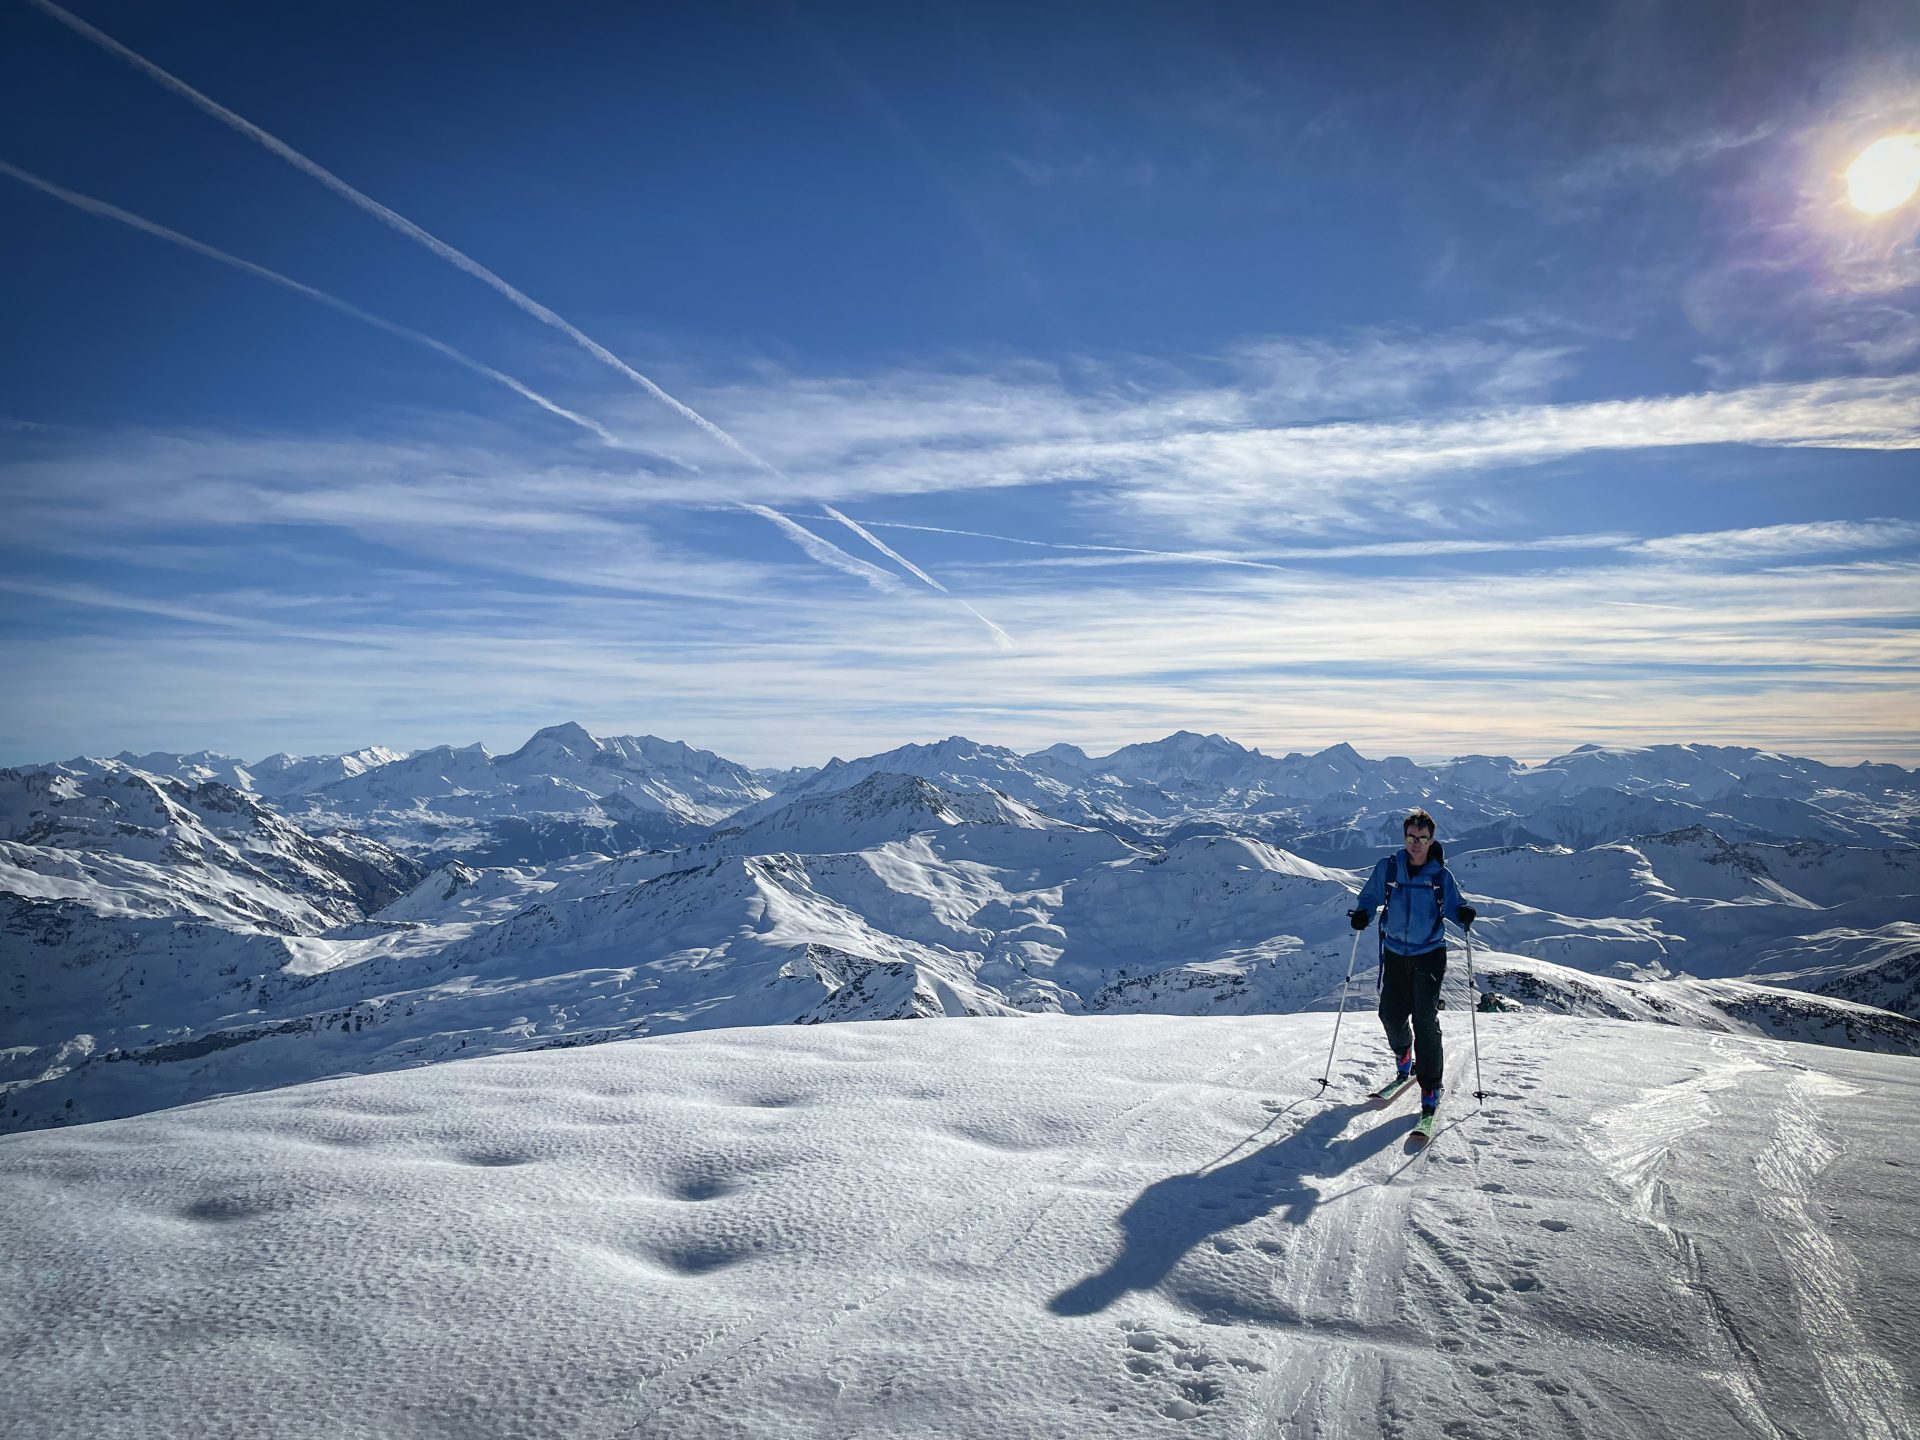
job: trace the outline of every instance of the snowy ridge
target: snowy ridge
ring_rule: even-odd
[[[0,770],[0,885],[16,896],[80,901],[104,914],[153,915],[176,913],[292,931],[356,918],[386,902],[419,878],[420,867],[376,843],[355,835],[313,837],[257,800],[216,781],[159,781],[137,771],[110,772],[99,777]]]
[[[644,1435],[683,1440],[753,1435],[1100,1436],[1473,1436],[1482,1440],[1903,1436],[1920,1420],[1915,1259],[1901,1139],[1920,1102],[1920,1061],[1694,1030],[1527,1013],[1480,1017],[1485,1106],[1455,1090],[1429,1151],[1409,1152],[1410,1109],[1376,1111],[1361,1098],[1379,1070],[1371,1037],[1341,1047],[1324,1099],[1327,1017],[1026,1019],[734,1030],[461,1062],[407,1074],[334,1080],[100,1125],[0,1139],[0,1251],[60,1261],[21,1266],[0,1301],[14,1344],[8,1413],[42,1440],[260,1429],[285,1438]],[[1469,1047],[1465,1015],[1444,1019],[1459,1076]],[[512,1317],[512,1363],[497,1360],[503,1311]],[[221,1363],[203,1364],[212,1324]]]
[[[484,860],[533,863],[593,849],[614,852],[651,844],[684,842],[768,791],[751,772],[708,752],[649,736],[599,739],[574,723],[542,729],[512,754],[495,757],[482,745],[432,748],[285,799],[290,811],[312,827],[362,829],[413,850]]]
[[[407,853],[501,863],[543,863],[594,848],[610,853],[651,844],[686,842],[735,811],[772,793],[753,771],[711,753],[651,736],[598,738],[575,723],[544,728],[511,754],[495,756],[483,745],[443,745],[411,753],[375,746],[338,756],[295,757],[281,753],[252,764],[216,752],[123,754],[111,759],[82,758],[30,768],[48,775],[101,778],[136,773],[197,784],[211,779],[268,799],[311,831],[361,831]]]

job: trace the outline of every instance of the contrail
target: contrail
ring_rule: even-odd
[[[940,592],[950,594],[946,587],[909,560],[886,545],[869,531],[833,506],[823,502],[823,509],[827,516],[846,526],[869,544],[908,570],[924,582]]]
[[[62,187],[0,159],[0,172],[83,211],[124,224],[211,259],[286,288],[383,331],[425,347],[476,373],[498,382],[552,414],[586,430],[611,447],[630,450],[637,448],[590,418],[565,408],[513,377],[495,369],[430,336],[395,323],[309,285],[216,248],[109,203]],[[900,592],[899,582],[891,574],[849,555],[769,507],[734,501],[734,505],[771,521],[811,557],[891,593]]]
[[[752,465],[792,486],[791,478],[712,421],[672,395],[549,308],[532,299],[479,262],[358,189],[282,141],[50,0],[27,0],[31,5],[122,60],[328,187],[332,191],[475,278],[530,315],[559,332]],[[887,573],[856,559],[781,516],[782,529],[799,544],[799,531],[813,541],[801,547],[815,558],[868,580]],[[840,559],[825,559],[829,552]]]
[[[1283,560],[1307,561],[1411,555],[1464,554],[1601,549],[1618,549],[1634,543],[1638,537],[1616,531],[1512,541],[1429,540],[1337,546],[1268,549],[1260,553]],[[869,523],[876,528],[903,529],[984,539],[1038,548],[1140,556],[1291,572],[1298,566],[1209,552],[1174,551],[1070,542],[1053,542],[956,528],[876,521]]]
[[[109,203],[62,187],[0,159],[0,172],[82,211],[118,222],[300,294],[338,312],[432,350],[470,370],[503,385],[552,414],[586,430],[611,447],[631,450],[637,448],[589,418],[563,407],[513,377],[495,369],[430,336],[395,323],[299,281],[226,252]]]
[[[815,559],[866,581],[876,588],[892,593],[900,593],[902,588],[898,580],[888,572],[850,555],[772,508],[756,503],[733,501],[735,505],[768,520],[780,528],[804,551]]]
[[[548,308],[531,299],[483,265],[362,192],[290,146],[50,0],[26,1],[98,46],[124,60],[164,86],[314,178],[344,198],[486,284],[523,310],[567,335],[579,345],[723,443],[744,452],[739,442],[672,396]]]
[[[954,599],[985,625],[1001,648],[1009,650],[1016,648],[1011,636],[1000,626],[983,615],[966,601],[952,594],[944,585],[911,561],[887,545],[863,526],[833,506],[823,502],[823,509],[828,516],[850,529],[868,543],[936,590]]]
[[[1181,552],[1069,542],[1048,542],[970,530],[910,524],[903,522],[877,522],[872,522],[877,528],[891,528],[986,539],[1038,548],[1135,555],[1284,571],[1294,567],[1203,552]],[[852,521],[837,516],[851,526]]]

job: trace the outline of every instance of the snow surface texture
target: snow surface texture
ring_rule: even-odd
[[[311,836],[254,795],[209,777],[215,756],[174,757],[177,779],[127,769],[128,758],[0,775],[0,1131],[111,1118],[224,1093],[480,1054],[736,1025],[1025,1013],[1255,1014],[1332,1007],[1357,956],[1356,1006],[1370,1008],[1377,931],[1355,946],[1345,916],[1363,874],[1192,818],[1229,791],[1247,804],[1327,785],[1315,812],[1371,807],[1395,830],[1410,798],[1393,790],[1405,777],[1436,784],[1436,771],[1334,751],[1275,762],[1215,737],[1179,736],[1094,761],[1065,746],[1024,758],[957,739],[821,769],[779,798],[756,800],[682,847],[518,866],[420,865],[352,832]],[[1535,844],[1452,851],[1450,863],[1483,915],[1475,930],[1482,985],[1523,1006],[1909,1053],[1920,1044],[1920,847],[1781,838],[1735,842],[1698,825],[1587,846]],[[1530,788],[1589,817],[1606,811],[1586,772],[1630,777],[1642,791],[1714,790],[1713,803],[1822,785],[1827,804],[1890,833],[1901,824],[1912,775],[1891,766],[1842,772],[1776,756],[1668,747],[1670,751],[1580,752],[1537,771],[1480,758],[1452,763],[1465,795]],[[542,732],[508,760],[520,796],[542,775],[609,775],[613,790],[739,780],[727,761],[653,739],[602,741],[568,725]],[[281,767],[409,793],[449,767],[366,753]],[[488,783],[496,762],[470,755],[458,777]],[[1450,1003],[1473,1004],[1456,961]]]
[[[711,1032],[317,1083],[125,1120],[0,1139],[0,1432],[51,1440],[121,1437],[638,1437],[989,1436],[1552,1437],[1898,1440],[1920,1428],[1920,1254],[1912,1244],[1913,1163],[1905,1137],[1920,1108],[1920,1060],[1695,1031],[1521,1012],[1477,1018],[1488,1101],[1473,1105],[1470,1017],[1447,1014],[1452,1091],[1431,1147],[1410,1151],[1411,1104],[1377,1111],[1362,1098],[1381,1070],[1378,1036],[1350,1023],[1323,1098],[1330,1017],[1061,1017]]]

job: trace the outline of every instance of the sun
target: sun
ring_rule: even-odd
[[[1849,198],[1856,209],[1868,214],[1883,214],[1905,204],[1920,188],[1920,135],[1902,134],[1886,136],[1870,145],[1855,159],[1846,172]]]

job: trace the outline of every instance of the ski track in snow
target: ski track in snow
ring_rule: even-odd
[[[1816,1108],[1818,1098],[1859,1093],[1856,1086],[1805,1070],[1791,1078],[1777,1118],[1774,1142],[1755,1158],[1761,1186],[1756,1196],[1761,1213],[1773,1223],[1806,1334],[1821,1352],[1818,1380],[1835,1414],[1845,1419],[1848,1434],[1866,1440],[1897,1440],[1906,1432],[1890,1398],[1900,1393],[1901,1381],[1893,1367],[1873,1350],[1851,1314],[1859,1291],[1859,1276],[1850,1256],[1833,1243],[1815,1197],[1815,1183],[1840,1153],[1824,1134]]]
[[[1747,1334],[1697,1239],[1678,1223],[1667,1175],[1687,1137],[1714,1124],[1723,1114],[1716,1096],[1765,1076],[1791,1075],[1777,1095],[1772,1136],[1754,1151],[1751,1198],[1782,1258],[1803,1334],[1816,1356],[1814,1374],[1846,1436],[1870,1440],[1896,1440],[1905,1433],[1891,1397],[1901,1392],[1900,1376],[1869,1344],[1851,1315],[1858,1291],[1857,1266],[1831,1238],[1814,1197],[1817,1180],[1840,1152],[1825,1136],[1816,1101],[1860,1093],[1849,1083],[1794,1066],[1784,1045],[1751,1041],[1748,1045],[1776,1061],[1771,1066],[1716,1039],[1707,1042],[1718,1060],[1689,1080],[1650,1091],[1644,1098],[1597,1117],[1586,1137],[1588,1147],[1628,1198],[1630,1214],[1663,1237],[1675,1264],[1671,1283],[1676,1295],[1696,1297],[1709,1322],[1698,1328],[1712,1360],[1707,1375],[1722,1389],[1732,1412],[1749,1432],[1773,1440],[1786,1440],[1795,1433],[1777,1426],[1763,1397],[1769,1358]]]
[[[1643,1098],[1596,1117],[1586,1138],[1587,1147],[1627,1197],[1629,1214],[1662,1236],[1676,1267],[1669,1281],[1678,1304],[1684,1296],[1696,1296],[1708,1315],[1698,1330],[1711,1358],[1707,1377],[1720,1387],[1733,1414],[1753,1434],[1769,1440],[1787,1440],[1770,1418],[1759,1394],[1762,1362],[1713,1290],[1696,1243],[1686,1231],[1672,1223],[1674,1205],[1666,1175],[1676,1149],[1694,1133],[1711,1125],[1721,1113],[1712,1096],[1749,1080],[1768,1067],[1745,1055],[1726,1055],[1724,1045],[1713,1046],[1724,1060],[1681,1085],[1669,1085],[1648,1092]]]
[[[1520,1321],[1503,1313],[1503,1303],[1538,1288],[1537,1254],[1512,1247],[1491,1207],[1506,1185],[1472,1180],[1481,1173],[1481,1152],[1497,1143],[1504,1097],[1494,1095],[1494,1110],[1462,1100],[1425,1147],[1369,1157],[1327,1201],[1351,1201],[1356,1211],[1345,1223],[1286,1247],[1261,1244],[1274,1257],[1276,1294],[1299,1321],[1272,1341],[1278,1363],[1247,1400],[1238,1434],[1253,1440],[1425,1433],[1421,1416],[1452,1415],[1440,1434],[1470,1436],[1545,1434],[1532,1401],[1544,1397],[1556,1414],[1553,1434],[1605,1435],[1599,1397],[1538,1367],[1515,1364],[1502,1352],[1531,1338]],[[1486,1055],[1522,1098],[1538,1087],[1539,1058],[1526,1043],[1538,1020],[1509,1023]],[[1376,1125],[1394,1139],[1409,1134],[1406,1110],[1390,1107]],[[1499,1258],[1489,1255],[1477,1227],[1483,1214]],[[1374,1128],[1363,1120],[1355,1126],[1361,1136]]]

